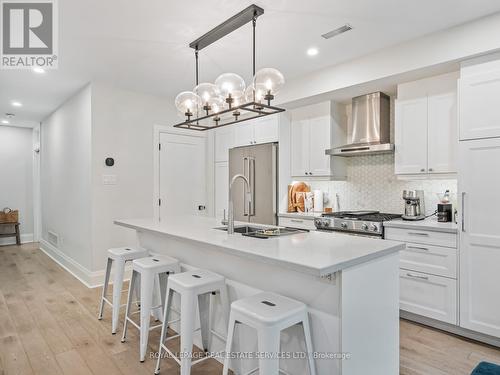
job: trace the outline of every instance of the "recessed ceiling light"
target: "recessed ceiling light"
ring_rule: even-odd
[[[9,121],[7,120],[1,120],[1,123],[4,124],[9,124]]]
[[[31,70],[34,70],[32,71],[38,74],[44,74],[46,72],[45,69],[44,69],[40,67],[35,67]]]
[[[307,55],[310,56],[314,56],[318,54],[319,52],[317,48],[313,47],[312,47],[307,50]]]
[[[11,102],[12,106],[19,107],[23,106],[22,105],[22,103],[18,101],[13,101]]]

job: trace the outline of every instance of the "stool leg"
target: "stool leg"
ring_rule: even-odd
[[[130,310],[133,298],[133,295],[138,275],[136,271],[133,271],[132,274],[130,282],[127,301],[125,315],[123,331],[121,342],[125,342],[127,332],[128,324],[128,319],[130,314]]]
[[[200,327],[202,342],[202,346],[205,352],[208,352],[209,347],[210,335],[210,299],[211,293],[206,293],[198,296],[198,300],[200,323]]]
[[[181,296],[181,312],[182,316],[181,321],[180,353],[181,357],[180,362],[181,362],[180,375],[190,375],[191,369],[192,359],[190,355],[192,352],[193,346],[193,342],[195,307],[195,296],[191,293],[183,293]]]
[[[16,245],[20,246],[21,244],[20,233],[19,224],[17,224],[15,225],[16,241]]]
[[[305,315],[303,319],[302,324],[304,332],[306,347],[307,354],[308,356],[309,370],[309,374],[312,375],[316,375],[315,364],[313,354],[313,347],[312,342],[309,322],[309,318],[307,313],[303,314]]]
[[[230,303],[228,294],[227,285],[225,284],[223,288],[220,291],[220,299],[224,316],[225,322],[228,326],[229,321],[230,311]]]
[[[155,277],[152,275],[147,276],[141,274],[141,299],[140,322],[140,361],[144,363],[147,348],[149,333],[151,313],[152,304],[154,289],[154,281]]]
[[[232,312],[229,319],[228,329],[228,333],[226,343],[226,353],[224,361],[223,374],[224,375],[228,375],[230,354],[231,354],[234,331],[236,323],[236,321],[234,318]]]
[[[259,358],[259,374],[279,375],[279,359],[277,355],[280,349],[280,330],[276,329],[268,328],[258,329],[258,350],[264,357]]]
[[[112,302],[113,306],[112,317],[112,334],[116,334],[117,329],[119,320],[119,316],[121,301],[121,295],[123,280],[124,275],[125,261],[120,259],[116,259],[115,262],[114,274],[113,283],[113,293]]]
[[[105,302],[104,298],[106,297],[108,289],[110,274],[113,260],[110,258],[108,258],[107,263],[105,277],[102,293],[102,295],[99,312],[98,318],[100,321],[103,317],[103,311]]]
[[[159,374],[160,370],[160,366],[162,353],[163,349],[162,345],[165,341],[168,331],[168,324],[170,317],[170,308],[172,303],[173,295],[173,290],[168,287],[167,286],[167,290],[165,294],[165,305],[163,314],[164,318],[162,325],[162,329],[160,339],[160,343],[158,351],[158,357],[156,366],[154,374]]]
[[[162,307],[158,315],[159,319],[163,321],[165,316],[164,311],[166,303],[166,296],[168,281],[169,274],[170,273],[167,272],[159,274],[159,279],[160,299],[160,303]]]

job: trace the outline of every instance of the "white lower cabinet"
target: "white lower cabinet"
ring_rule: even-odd
[[[410,270],[400,269],[400,309],[406,311],[438,320],[452,324],[457,324],[457,281],[454,279],[427,274]]]
[[[458,290],[457,269],[458,255],[456,233],[442,232],[418,229],[396,228],[386,228],[385,239],[405,242],[407,247],[400,254],[400,309],[404,311],[455,325],[458,324],[457,302]]]

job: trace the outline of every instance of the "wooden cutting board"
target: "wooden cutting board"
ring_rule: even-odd
[[[305,210],[304,204],[304,200],[302,199],[298,202],[296,193],[301,192],[311,192],[310,187],[304,182],[297,182],[288,186],[288,212],[297,212],[299,209],[301,213]]]

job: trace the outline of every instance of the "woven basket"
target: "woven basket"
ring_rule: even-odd
[[[0,211],[0,224],[3,223],[17,223],[19,219],[19,214],[18,210],[13,210],[7,207]]]

